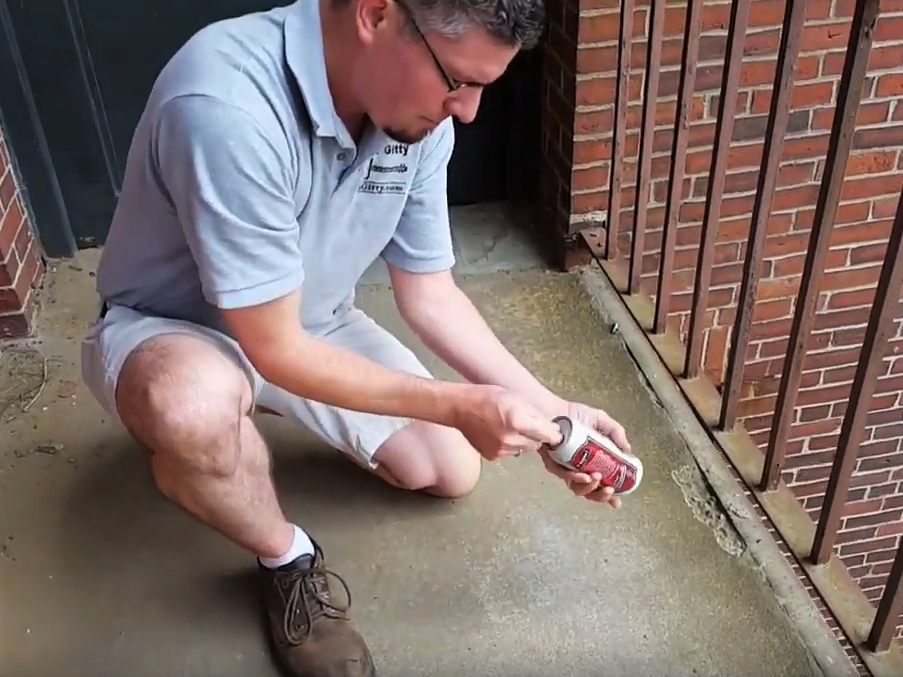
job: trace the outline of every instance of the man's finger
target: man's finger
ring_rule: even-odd
[[[572,471],[550,459],[542,452],[540,452],[542,456],[544,465],[548,471],[557,477],[565,481],[570,487],[572,484],[585,485],[593,485],[593,479],[587,474]]]
[[[630,450],[630,445],[626,435],[625,429],[619,424],[614,424],[609,435],[612,440],[621,450],[629,452]]]
[[[600,485],[594,493],[593,500],[601,502],[608,502],[612,499],[614,495],[614,491],[612,487],[608,486],[602,486]]]
[[[627,438],[625,428],[620,424],[606,414],[597,422],[596,428],[605,434],[623,451],[631,452],[630,444]]]
[[[514,454],[518,454],[522,452],[532,452],[540,450],[541,444],[535,440],[525,435],[515,433],[504,437],[502,448],[502,453],[507,455]]]
[[[585,476],[590,482],[570,482],[569,485],[573,493],[579,496],[586,496],[598,490],[601,479],[601,475],[599,473],[595,473],[591,476]]]
[[[511,421],[513,425],[519,433],[539,444],[545,444],[551,446],[555,446],[561,443],[562,439],[561,429],[559,428],[558,424],[549,419],[539,416],[522,415],[524,416],[518,416]]]

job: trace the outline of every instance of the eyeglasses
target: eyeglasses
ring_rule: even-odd
[[[405,2],[397,1],[396,3],[404,11],[421,40],[427,49],[439,73],[446,83],[449,93],[453,93],[461,90],[467,87],[483,87],[483,83],[463,82],[459,82],[450,76],[424,35],[416,20],[414,13]]]

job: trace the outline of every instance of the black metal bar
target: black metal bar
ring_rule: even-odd
[[[609,197],[605,253],[605,259],[611,260],[617,257],[617,237],[619,226],[621,206],[621,188],[623,177],[624,154],[626,142],[626,132],[628,105],[628,93],[634,12],[634,0],[623,0],[621,9],[618,63],[618,71],[615,102]]]
[[[832,231],[842,189],[872,41],[872,36],[879,9],[879,0],[857,0],[852,22],[845,63],[838,93],[838,98],[815,215],[795,310],[777,399],[775,417],[772,425],[760,487],[767,492],[777,487],[785,457],[785,450],[800,385],[807,342],[813,326],[816,311],[818,282],[823,274]]]
[[[894,329],[894,321],[899,305],[900,288],[903,283],[903,193],[891,233],[855,376],[841,430],[836,454],[826,492],[824,505],[817,525],[811,556],[818,565],[829,559],[834,545],[864,429],[883,359],[883,355],[889,335]]]
[[[678,215],[683,186],[685,162],[689,136],[689,122],[694,93],[701,27],[702,0],[690,0],[687,7],[680,79],[674,138],[669,176],[669,190],[666,204],[660,269],[658,279],[655,313],[652,330],[656,333],[663,333],[667,328],[667,319],[670,296],[670,285],[674,262]]]
[[[787,2],[776,70],[766,136],[746,252],[737,313],[733,329],[722,398],[722,406],[719,427],[729,430],[735,424],[737,407],[740,397],[753,308],[760,274],[762,253],[773,200],[788,121],[793,83],[793,74],[798,55],[807,6],[805,2]]]
[[[715,240],[716,239],[734,120],[750,6],[750,0],[736,0],[732,3],[730,23],[727,39],[727,62],[724,69],[719,101],[719,111],[716,124],[716,138],[708,183],[700,246],[696,269],[684,374],[688,378],[697,377],[700,367],[704,324],[707,307]]]
[[[651,182],[651,168],[655,122],[661,65],[661,56],[664,26],[665,0],[651,0],[649,9],[651,26],[650,37],[647,44],[646,70],[643,109],[643,121],[641,132],[632,238],[628,280],[628,293],[634,294],[639,291],[642,268],[648,205]]]
[[[886,651],[889,647],[897,626],[897,620],[903,612],[903,571],[903,542],[901,542],[893,564],[869,635],[867,639],[867,645],[872,651],[879,652]]]

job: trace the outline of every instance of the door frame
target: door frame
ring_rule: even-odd
[[[51,154],[45,136],[17,40],[7,0],[0,0],[0,120],[12,170],[16,173],[25,210],[45,253],[52,257],[70,257],[76,253],[77,247]]]

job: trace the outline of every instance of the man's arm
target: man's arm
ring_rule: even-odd
[[[425,345],[463,377],[472,383],[497,385],[518,393],[525,397],[550,418],[566,413],[568,404],[548,390],[520,363],[500,341],[471,301],[457,285],[449,271],[429,274],[416,274],[389,265],[392,287],[400,314]]]
[[[449,223],[447,192],[447,169],[454,145],[454,127],[448,119],[425,141],[410,194],[393,239],[382,255],[387,263],[397,304],[404,319],[432,351],[470,382],[500,386],[524,396],[549,419],[562,413],[566,405],[538,382],[510,353],[499,341],[467,297],[455,284],[450,271],[455,261]]]
[[[258,306],[224,310],[225,321],[249,359],[264,379],[288,391],[305,398],[348,409],[386,415],[421,419],[449,426],[455,425],[464,396],[460,385],[444,381],[425,379],[390,369],[357,354],[312,337],[302,330],[297,314],[301,293],[294,292],[284,297]]]
[[[383,367],[351,352],[320,341],[304,332],[299,318],[300,290],[304,277],[294,203],[294,180],[289,169],[287,141],[236,106],[210,97],[187,96],[167,102],[157,116],[153,151],[156,169],[184,229],[200,274],[204,297],[221,310],[227,327],[263,378],[299,396],[353,410],[416,418],[452,426],[467,400],[459,384],[427,380]]]

